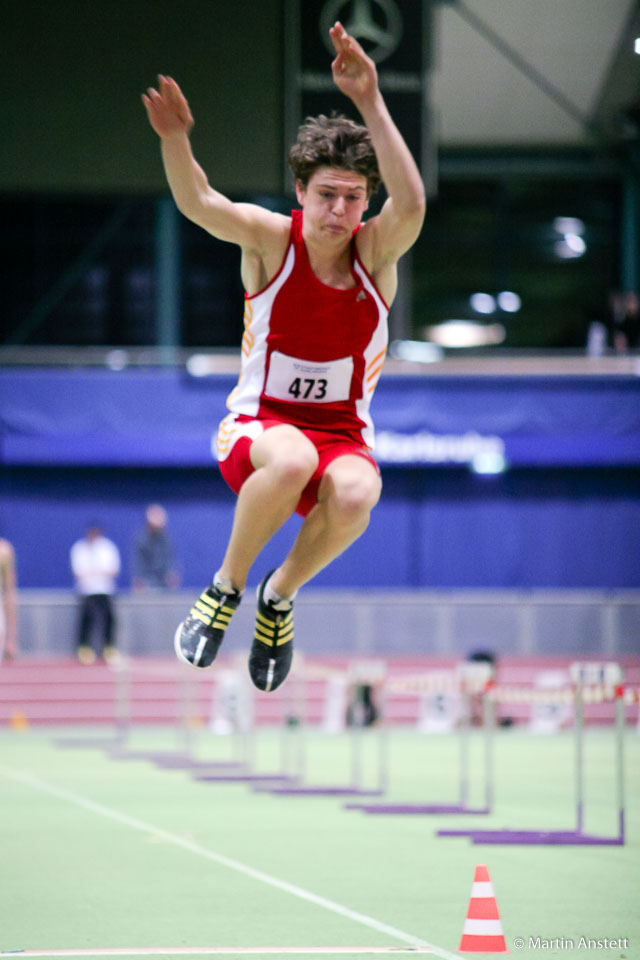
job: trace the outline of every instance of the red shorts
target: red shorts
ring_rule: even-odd
[[[284,425],[280,420],[260,420],[240,415],[236,416],[230,415],[222,421],[217,439],[219,469],[228,486],[237,494],[245,481],[255,470],[250,458],[250,448],[254,439],[269,428]],[[349,455],[361,456],[373,465],[378,474],[379,468],[367,447],[342,434],[296,427],[312,442],[319,455],[318,466],[301,495],[295,512],[304,518],[317,502],[318,489],[327,466],[340,456]]]

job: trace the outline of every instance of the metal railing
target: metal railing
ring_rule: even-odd
[[[465,656],[481,649],[497,656],[538,657],[595,655],[608,658],[640,655],[640,590],[546,590],[354,591],[322,590],[309,587],[296,600],[296,633],[301,651],[308,654]],[[115,598],[118,646],[131,655],[158,655],[172,651],[173,633],[197,596],[197,590],[176,592],[122,593]],[[51,656],[69,655],[74,652],[78,602],[72,591],[21,590],[19,598],[19,642],[24,655]],[[229,628],[225,649],[230,653],[247,649],[253,634],[254,604],[250,588]]]

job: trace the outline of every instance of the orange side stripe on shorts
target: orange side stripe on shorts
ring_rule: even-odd
[[[367,371],[371,370],[371,367],[378,363],[379,361],[385,357],[386,353],[386,347],[381,351],[371,360],[367,366]]]
[[[378,377],[383,367],[383,362],[378,367],[371,371],[367,377],[367,382],[369,382],[373,379]]]

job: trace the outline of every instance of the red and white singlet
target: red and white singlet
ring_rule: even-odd
[[[302,233],[303,215],[301,210],[293,210],[289,245],[280,270],[264,289],[253,295],[245,294],[245,315],[240,378],[226,403],[231,413],[222,422],[217,444],[218,461],[226,458],[239,435],[250,433],[248,420],[276,420],[303,428],[334,432],[371,449],[374,443],[374,432],[369,410],[371,399],[383,366],[388,340],[388,308],[358,256],[354,233],[351,243],[351,270],[356,285],[348,289],[336,289],[321,282],[312,271]],[[244,420],[246,429],[237,429]]]

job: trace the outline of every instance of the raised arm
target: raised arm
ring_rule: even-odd
[[[256,205],[234,203],[209,185],[206,175],[193,156],[189,136],[194,122],[187,100],[174,79],[159,75],[157,89],[151,87],[142,97],[150,124],[161,140],[162,157],[168,182],[177,206],[185,216],[220,239],[238,244],[246,251],[258,251],[268,248],[273,241],[273,235],[283,231],[282,217]]]
[[[369,131],[376,154],[380,172],[388,197],[379,215],[368,222],[363,238],[370,247],[375,270],[387,264],[395,264],[402,254],[408,250],[418,237],[423,223],[426,206],[424,186],[417,166],[403,138],[390,115],[379,88],[375,64],[365,53],[360,44],[337,22],[329,32],[337,55],[332,64],[333,79],[340,90],[353,101]]]

